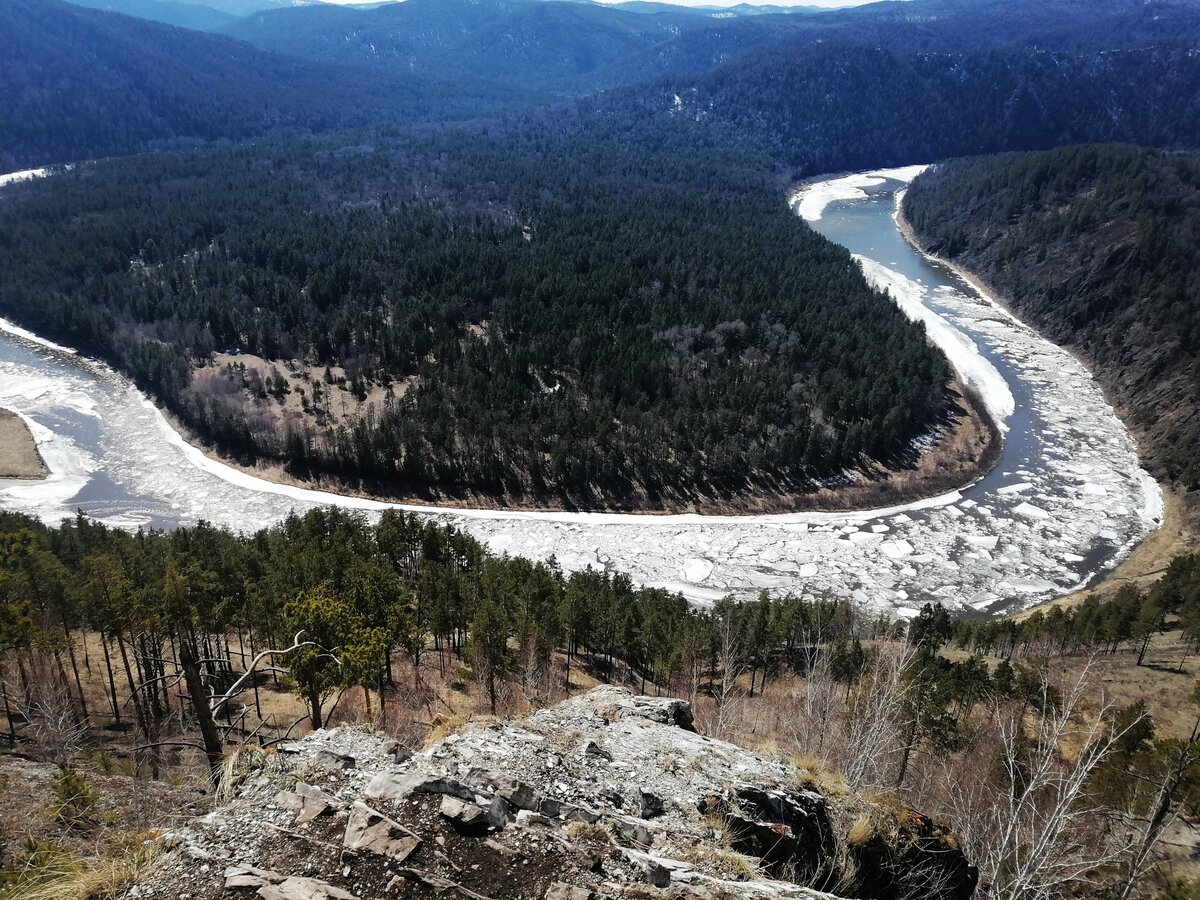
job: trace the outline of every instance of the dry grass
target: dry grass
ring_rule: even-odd
[[[864,846],[874,839],[877,835],[874,817],[869,814],[860,814],[855,820],[847,832],[845,838],[846,843],[852,847],[859,847]]]
[[[0,900],[104,900],[115,897],[134,884],[145,879],[157,865],[163,848],[151,835],[134,835],[116,841],[106,840],[101,847],[101,855],[94,857],[77,857],[67,854],[48,854],[41,868],[28,868],[22,874],[20,883],[7,889],[0,889]]]
[[[571,821],[564,826],[563,830],[566,836],[575,843],[588,847],[605,849],[612,845],[612,836],[610,832],[604,825],[597,823],[590,823],[579,821]]]
[[[759,880],[764,877],[764,871],[760,861],[740,853],[722,847],[714,848],[695,845],[684,848],[678,855],[679,860],[690,864],[702,873],[727,881],[750,881]]]

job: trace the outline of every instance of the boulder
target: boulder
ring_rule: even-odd
[[[347,851],[368,852],[387,857],[403,863],[417,848],[422,841],[413,832],[386,816],[360,802],[356,802],[351,808],[342,843]]]
[[[371,780],[364,793],[367,798],[394,801],[402,800],[413,794],[446,794],[465,800],[474,801],[475,791],[467,785],[448,778],[431,776],[417,772],[405,773],[383,772]]]
[[[573,806],[564,806],[562,810],[562,817],[567,821],[573,821],[582,822],[586,824],[594,824],[600,820],[600,815],[593,811],[584,807],[571,805]]]
[[[319,879],[286,875],[244,864],[240,864],[226,868],[224,885],[225,889],[258,888],[255,894],[264,900],[359,900],[354,895]]]
[[[357,763],[353,756],[322,750],[315,754],[312,765],[326,771],[332,772],[356,768]]]
[[[267,885],[260,888],[256,893],[263,900],[358,900],[355,895],[318,879],[299,877],[288,877],[276,885]]]
[[[448,795],[443,795],[440,807],[440,814],[445,818],[450,820],[467,829],[485,829],[490,823],[488,812],[479,806]]]
[[[648,859],[643,862],[643,869],[647,882],[657,888],[668,888],[671,884],[671,871],[664,864],[652,859]]]
[[[579,755],[584,758],[589,758],[600,759],[611,762],[613,758],[611,753],[603,748],[595,741],[591,740],[587,740],[580,745]]]
[[[303,824],[331,811],[336,803],[335,798],[321,789],[299,781],[290,791],[281,791],[276,797],[276,802],[282,807],[296,813],[295,824]]]

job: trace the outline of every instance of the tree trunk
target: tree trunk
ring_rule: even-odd
[[[310,709],[310,717],[312,724],[313,730],[319,730],[322,726],[322,716],[320,692],[319,688],[314,684],[308,689],[308,698]]]
[[[75,683],[80,702],[80,706],[84,720],[89,719],[89,714],[85,694],[82,685],[77,658],[75,652],[73,639],[65,621],[64,620],[63,625],[64,634],[67,640],[69,655]]]
[[[180,661],[192,706],[201,734],[210,770],[210,776],[214,785],[219,782],[224,753],[221,737],[212,715],[208,694],[203,682],[195,651],[191,642],[180,638]]]
[[[146,722],[146,718],[137,689],[128,655],[123,638],[118,631],[117,641],[130,693],[130,701],[134,707],[135,719],[144,736],[149,740],[149,731]]]
[[[7,689],[6,674],[2,666],[0,668],[0,697],[2,697],[4,711],[8,725],[9,744],[10,748],[14,747],[16,742],[15,724],[11,709]]]
[[[115,724],[119,726],[121,721],[120,712],[115,685],[115,680],[112,666],[107,637],[102,633],[100,635],[109,689],[112,710]]]

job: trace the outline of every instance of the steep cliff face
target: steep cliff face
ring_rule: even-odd
[[[1078,351],[1137,434],[1145,465],[1157,476],[1192,492],[1200,486],[1200,462],[1194,450],[1200,437],[1200,269],[1195,235],[1200,227],[1200,155],[1113,145],[1067,147],[1047,152],[951,160],[919,177],[905,196],[904,213],[925,248],[977,272],[1022,316],[1054,341]]]
[[[819,791],[812,773],[693,732],[690,708],[684,701],[636,696],[620,688],[602,687],[521,721],[472,724],[416,755],[384,738],[358,731],[324,731],[273,752],[243,754],[227,777],[233,800],[168,837],[174,848],[154,877],[128,894],[141,898],[259,897],[268,900],[338,900],[445,895],[469,898],[573,900],[625,897],[720,898],[928,897],[965,900],[974,892],[975,874],[949,835],[923,816]]]

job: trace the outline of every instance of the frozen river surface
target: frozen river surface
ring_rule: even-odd
[[[795,207],[817,230],[853,251],[871,282],[888,290],[908,315],[921,318],[966,382],[977,388],[1006,434],[1003,455],[991,474],[959,492],[888,510],[731,517],[419,510],[470,532],[496,551],[538,558],[554,555],[564,568],[607,567],[628,572],[640,583],[676,588],[698,602],[761,591],[847,596],[906,615],[929,599],[981,611],[1028,605],[1082,585],[1118,563],[1161,519],[1161,494],[1138,463],[1133,442],[1083,365],[905,242],[893,218],[894,202],[918,169],[859,174],[809,185],[793,199]],[[333,503],[374,513],[386,504],[271,484],[208,459],[177,436],[153,405],[110,369],[28,335],[6,323],[0,331],[0,405],[20,412],[31,426],[52,476],[40,484],[0,480],[0,506],[56,521],[79,510],[113,525],[167,527],[204,520],[242,530],[267,526],[292,511]]]

